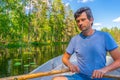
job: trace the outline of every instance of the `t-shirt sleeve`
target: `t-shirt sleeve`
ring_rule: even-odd
[[[74,49],[75,43],[73,42],[75,42],[73,38],[72,38],[69,43],[66,49],[66,52],[70,54],[73,54],[74,53]]]
[[[116,42],[113,38],[109,33],[106,33],[105,38],[105,46],[107,51],[110,51],[116,49],[118,46]]]

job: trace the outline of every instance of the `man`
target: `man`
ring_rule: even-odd
[[[109,33],[105,32],[99,31],[92,29],[92,27],[94,19],[90,8],[88,7],[82,7],[75,12],[74,16],[78,27],[81,31],[81,33],[73,37],[69,43],[68,47],[67,47],[66,51],[63,56],[62,60],[65,65],[69,68],[71,72],[75,72],[76,73],[70,76],[65,75],[65,76],[54,77],[53,80],[110,80],[112,79],[104,78],[103,77],[104,74],[116,69],[120,67],[120,52],[118,48],[118,46],[114,40]],[[114,62],[107,66],[105,66],[106,62],[106,55],[108,51],[114,60]],[[72,64],[69,60],[71,56],[74,53],[76,53],[78,65],[76,65]]]

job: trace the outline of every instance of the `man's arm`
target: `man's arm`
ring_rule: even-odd
[[[109,72],[116,69],[120,68],[120,50],[117,48],[111,51],[110,52],[111,57],[113,58],[114,62],[107,66],[106,68],[106,72]]]
[[[79,70],[78,66],[75,65],[71,63],[69,59],[70,59],[71,55],[69,53],[65,52],[63,55],[62,60],[65,65],[69,68],[71,72],[79,72]]]
[[[101,69],[97,70],[94,71],[92,77],[93,78],[102,78],[105,73],[112,71],[116,69],[120,68],[120,50],[117,48],[111,51],[110,52],[111,57],[113,58],[114,62],[107,66]]]

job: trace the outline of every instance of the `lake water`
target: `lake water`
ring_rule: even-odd
[[[64,53],[66,46],[67,45],[59,45],[55,46],[47,45],[48,46],[31,47],[33,46],[29,47],[25,47],[13,48],[0,48],[0,77],[14,76],[17,75],[26,74],[28,73],[42,64],[46,62],[52,58],[53,58]]]

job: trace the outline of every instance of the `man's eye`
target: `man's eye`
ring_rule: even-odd
[[[81,21],[85,21],[85,19],[81,19]]]
[[[79,22],[79,20],[75,21],[78,22]]]

